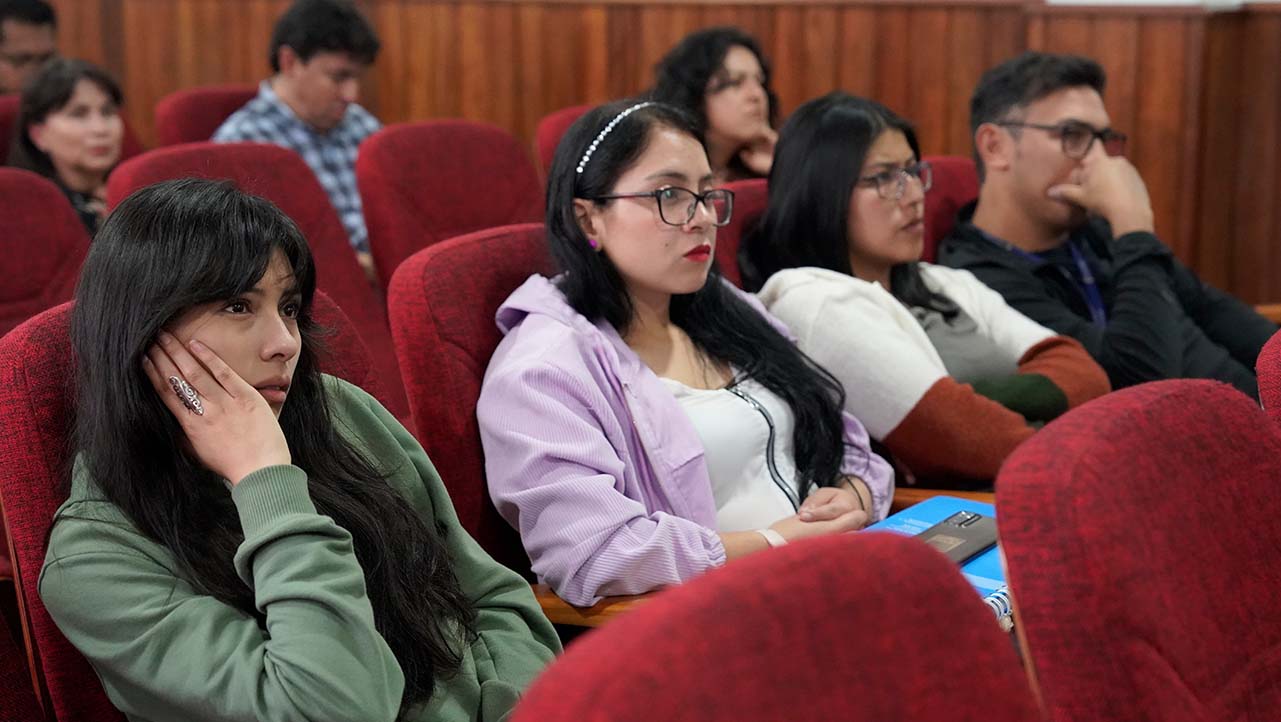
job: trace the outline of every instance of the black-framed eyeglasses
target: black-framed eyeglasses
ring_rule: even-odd
[[[1127,136],[1110,128],[1097,129],[1086,123],[1078,121],[1067,121],[1053,125],[1045,124],[1026,123],[1014,121],[998,121],[997,125],[1008,127],[1030,128],[1048,132],[1060,139],[1062,150],[1065,156],[1077,160],[1084,159],[1091,149],[1095,140],[1102,142],[1105,152],[1110,156],[1124,155]]]
[[[652,198],[657,201],[661,220],[668,225],[683,226],[692,220],[700,203],[713,212],[715,225],[719,227],[727,225],[732,217],[734,195],[733,191],[721,188],[709,190],[700,194],[685,188],[672,186],[646,192],[624,193],[597,196],[591,199],[598,202],[617,199],[640,198]]]
[[[908,180],[915,179],[921,184],[922,192],[928,191],[932,185],[932,170],[929,163],[924,161],[900,168],[890,168],[875,174],[857,179],[859,185],[875,187],[879,196],[886,200],[900,200],[906,192]]]

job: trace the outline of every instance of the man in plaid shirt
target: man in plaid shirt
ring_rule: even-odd
[[[261,83],[258,95],[231,116],[214,132],[213,142],[266,142],[296,151],[311,168],[333,204],[366,271],[373,275],[367,234],[354,168],[359,144],[382,127],[377,119],[356,103],[363,74],[376,57],[381,46],[372,28],[348,0],[297,0],[278,20],[271,40],[271,64],[275,75]]]

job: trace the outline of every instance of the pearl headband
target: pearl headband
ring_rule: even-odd
[[[581,175],[594,152],[612,130],[625,118],[632,113],[643,108],[654,104],[654,101],[645,101],[636,104],[624,110],[611,120],[600,132],[590,144],[576,168],[576,172]]]

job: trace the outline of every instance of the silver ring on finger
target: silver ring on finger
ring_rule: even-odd
[[[199,416],[203,416],[204,410],[202,402],[197,391],[186,381],[176,376],[170,376],[168,379],[175,393],[186,408],[191,412]]]

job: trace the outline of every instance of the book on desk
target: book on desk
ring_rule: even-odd
[[[950,496],[939,495],[915,504],[867,527],[870,530],[889,531],[912,536],[916,536],[959,511],[968,511],[995,518],[996,510],[992,504]],[[961,572],[993,611],[1002,627],[1007,630],[1012,626],[1012,610],[1005,582],[1005,575],[1000,556],[999,546],[994,545],[961,565]]]

